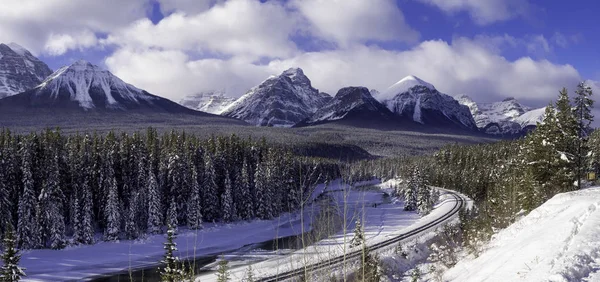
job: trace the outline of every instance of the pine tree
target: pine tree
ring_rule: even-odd
[[[356,222],[354,232],[354,236],[351,240],[350,242],[350,246],[353,247],[359,246],[365,244],[364,231],[362,227],[360,219],[357,219]]]
[[[191,190],[191,195],[188,201],[187,208],[188,208],[187,215],[187,224],[190,229],[198,229],[202,227],[201,201],[200,196],[200,188],[197,181],[198,178],[196,169],[194,168],[192,171],[191,183],[192,181]]]
[[[5,234],[3,242],[3,248],[4,252],[2,255],[3,266],[0,270],[0,281],[13,282],[19,281],[22,277],[26,275],[23,268],[19,267],[19,263],[21,256],[16,248],[16,242],[15,235],[12,229],[10,224],[8,224],[8,228]]]
[[[207,155],[204,159],[206,160],[205,169],[204,186],[203,184],[204,192],[204,202],[202,206],[204,210],[202,213],[207,221],[213,221],[219,218],[219,205],[220,203],[217,191],[216,177],[214,164],[211,156]]]
[[[225,179],[225,190],[221,197],[221,206],[223,210],[223,214],[222,219],[226,222],[231,222],[235,220],[237,212],[233,201],[232,188],[231,181],[228,174]]]
[[[592,94],[591,87],[582,82],[578,84],[574,101],[574,115],[577,122],[577,130],[578,138],[576,143],[577,157],[576,155],[577,178],[577,185],[578,189],[581,189],[581,179],[585,173],[589,163],[588,158],[589,147],[588,145],[589,135],[592,131],[591,124],[594,117],[591,111],[593,107],[593,100],[590,98]]]
[[[162,225],[161,215],[160,200],[158,185],[154,172],[151,171],[149,172],[150,176],[147,184],[148,204],[148,213],[147,228],[147,232],[151,234],[156,234],[160,233],[160,229]]]
[[[109,156],[108,165],[106,169],[106,188],[108,192],[104,213],[106,222],[106,227],[104,233],[104,239],[107,241],[111,241],[118,240],[119,238],[121,220],[120,211],[120,202],[118,196],[117,185],[112,165],[111,156]]]
[[[57,152],[52,152],[52,156],[50,156],[48,171],[48,175],[40,195],[40,202],[42,217],[43,234],[46,242],[48,242],[50,248],[55,249],[62,249],[65,245],[65,227],[62,202],[64,197],[60,187],[59,157]]]
[[[82,226],[81,230],[80,239],[81,244],[94,244],[94,237],[95,233],[93,223],[93,205],[92,196],[88,182],[88,177],[85,177],[83,182],[81,185],[81,194],[82,203],[80,208],[81,210],[80,214],[81,218],[80,221]]]
[[[381,270],[379,266],[379,260],[376,255],[371,254],[367,246],[363,244],[361,256],[361,266],[357,273],[357,281],[372,282],[379,282],[381,279]]]
[[[419,180],[420,174],[418,167],[414,167],[413,171],[406,186],[404,190],[403,196],[405,203],[404,210],[409,211],[413,211],[417,209],[417,196],[418,191],[417,190],[420,184]]]
[[[273,218],[273,213],[271,209],[272,205],[271,204],[272,200],[270,188],[270,176],[269,169],[262,164],[259,164],[255,174],[255,187],[256,197],[255,204],[256,216],[262,219],[269,219]]]
[[[230,275],[229,270],[228,261],[224,259],[221,259],[221,260],[218,265],[219,265],[217,271],[217,281],[220,282],[225,282],[230,281]]]
[[[30,142],[26,140],[26,142],[21,150],[22,160],[22,167],[21,165],[22,175],[23,191],[19,198],[18,208],[17,237],[18,246],[23,249],[30,249],[39,247],[41,244],[39,225],[35,211],[37,204],[37,199],[35,194],[32,171],[32,150]],[[4,180],[0,179],[0,183]]]
[[[177,210],[177,205],[174,197],[172,197],[170,202],[169,204],[169,208],[167,214],[167,225],[171,227],[173,230],[177,230],[178,225]]]
[[[252,265],[248,265],[248,269],[247,267],[245,277],[243,280],[243,282],[255,282],[254,273],[252,267]]]
[[[238,190],[239,188],[241,192],[241,208],[240,213],[243,220],[249,220],[254,218],[254,209],[251,191],[250,190],[249,166],[247,161],[244,161],[240,178],[242,178],[238,181],[239,185]]]
[[[165,254],[161,262],[164,266],[161,270],[160,268],[161,281],[168,282],[177,282],[182,281],[185,276],[184,271],[180,267],[179,263],[179,259],[174,254],[177,250],[177,245],[175,242],[176,237],[175,234],[175,228],[171,226],[168,226],[167,235],[167,240],[164,245]]]
[[[126,213],[125,222],[125,232],[127,239],[132,240],[138,238],[139,234],[137,223],[137,208],[139,204],[138,201],[138,196],[137,192],[134,192],[131,197]]]

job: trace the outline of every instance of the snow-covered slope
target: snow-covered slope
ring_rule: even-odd
[[[475,122],[469,110],[466,106],[460,104],[451,96],[441,93],[432,85],[415,76],[407,76],[375,97],[393,112],[404,117],[408,117],[417,122],[428,125],[435,125],[454,126],[473,130],[477,129]]]
[[[69,66],[62,67],[47,78],[39,85],[32,89],[0,100],[0,108],[4,111],[27,110],[34,111],[40,109],[53,109],[85,111],[110,111],[117,110],[121,111],[140,110],[155,112],[188,113],[198,113],[167,99],[152,95],[125,82],[108,71],[85,61],[80,60]]]
[[[191,109],[197,110],[213,114],[221,114],[223,110],[236,100],[235,98],[225,96],[225,93],[222,91],[210,91],[208,92],[203,92],[193,95],[188,96],[183,99],[179,102],[182,105]]]
[[[304,74],[300,68],[292,68],[285,71],[280,76],[272,76],[257,86],[253,88],[222,111],[222,115],[237,118],[258,126],[278,126],[289,127],[310,116],[330,100],[331,96],[320,92],[311,86],[311,82]]]
[[[541,121],[543,117],[543,113],[544,109],[541,109],[541,117],[538,112],[539,109],[534,110],[522,104],[514,98],[507,98],[500,102],[490,103],[477,103],[470,97],[466,95],[460,95],[455,98],[459,103],[468,107],[472,114],[478,128],[483,131],[489,134],[521,134],[525,128],[532,125],[535,126],[537,121]]]
[[[531,110],[516,118],[515,117],[515,122],[519,123],[524,129],[528,126],[534,126],[538,123],[541,123],[543,120],[545,115],[546,107],[542,107],[544,108],[540,108],[532,110]]]
[[[394,115],[382,104],[373,98],[369,90],[364,87],[346,87],[339,90],[335,97],[326,105],[321,108],[314,114],[310,117],[301,123],[306,125],[338,120],[350,117],[356,117],[360,116],[361,119],[368,119],[373,121],[383,119],[393,119]]]
[[[444,281],[491,281],[600,281],[600,187],[596,187],[557,195],[512,225],[496,234],[482,254],[476,258],[469,258],[460,262],[445,274]]]
[[[44,63],[34,56],[24,48],[14,43],[8,44],[0,44],[0,99],[9,96],[26,91],[36,86],[52,73],[52,70]]]

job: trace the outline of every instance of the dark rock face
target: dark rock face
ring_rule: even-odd
[[[370,91],[364,87],[346,87],[339,90],[335,97],[329,103],[318,110],[315,114],[298,124],[298,126],[304,126],[313,124],[317,124],[335,121],[353,119],[359,119],[363,122],[371,122],[374,124],[383,121],[392,121],[397,118],[389,109],[372,97]]]
[[[33,56],[30,52],[15,44],[5,45],[7,44],[0,44],[0,99],[9,96],[31,89],[41,83],[47,77],[52,74],[52,70],[44,63],[37,58]]]
[[[225,109],[221,114],[225,116],[237,118],[258,126],[272,126],[289,127],[310,116],[329,101],[332,97],[324,93],[320,93],[317,89],[313,88],[310,81],[299,68],[294,68],[284,71],[281,75],[271,77],[249,91]]]

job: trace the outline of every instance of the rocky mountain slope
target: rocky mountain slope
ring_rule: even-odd
[[[235,98],[225,96],[225,93],[221,91],[212,91],[208,92],[203,92],[193,95],[188,96],[181,100],[179,103],[184,106],[192,109],[209,113],[214,114],[221,114],[224,109],[226,108],[236,100]]]
[[[433,85],[422,80],[414,76],[407,76],[376,96],[376,98],[396,114],[411,119],[416,122],[426,125],[450,127],[472,130],[477,130],[476,124],[468,107],[460,104],[452,97],[437,91]]]
[[[522,134],[526,128],[533,126],[542,121],[545,108],[537,109],[533,110],[528,107],[523,105],[514,98],[510,97],[500,102],[490,103],[476,103],[473,99],[466,95],[460,95],[455,98],[460,103],[469,107],[479,129],[489,134]]]
[[[313,88],[310,81],[300,68],[292,68],[285,71],[280,75],[271,77],[249,91],[227,107],[221,114],[225,116],[237,118],[258,126],[267,126],[290,127],[310,116],[332,99],[328,94],[320,93],[317,89]]]
[[[379,122],[393,120],[397,117],[382,104],[373,98],[369,90],[364,87],[346,87],[339,90],[333,99],[318,110],[310,117],[298,124],[298,126],[316,124],[352,118],[360,118],[363,122],[366,121],[372,122],[374,126]]]
[[[0,44],[0,99],[9,96],[26,91],[38,85],[47,77],[52,74],[52,70],[44,63],[34,56],[26,49],[14,43],[8,44]]]

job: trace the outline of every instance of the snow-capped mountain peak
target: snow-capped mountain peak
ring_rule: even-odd
[[[518,100],[513,97],[506,98],[499,102],[489,103],[476,103],[473,99],[466,95],[460,95],[455,97],[457,101],[463,105],[468,106],[474,118],[478,128],[490,134],[520,134],[526,127],[534,125],[543,118],[543,108],[541,110],[532,110],[528,107],[521,104]],[[541,111],[542,115],[539,114]]]
[[[308,117],[328,102],[332,98],[328,94],[322,93],[313,88],[309,79],[300,68],[290,68],[279,75],[270,77],[257,86],[253,88],[223,110],[222,115],[238,118],[255,125],[264,126],[291,126]]]
[[[57,98],[66,90],[69,94],[70,101],[78,102],[80,106],[85,109],[90,109],[99,106],[104,106],[107,108],[120,108],[119,101],[112,95],[115,93],[120,96],[119,98],[131,101],[136,103],[140,99],[148,100],[153,98],[153,96],[145,95],[142,90],[126,83],[108,71],[98,66],[83,60],[78,60],[70,65],[61,68],[52,74],[37,87],[40,91],[46,90],[50,90],[50,96]],[[101,105],[97,105],[99,101]]]
[[[424,87],[430,90],[436,90],[433,85],[413,75],[409,75],[397,82],[378,95],[380,99],[390,99],[397,94],[406,92],[413,88],[417,86]]]
[[[34,87],[44,80],[52,71],[47,65],[34,56],[27,50],[21,46],[15,43],[5,44],[0,44],[0,99],[5,97],[14,95],[30,89]]]
[[[28,50],[21,46],[16,43],[12,42],[6,45],[11,48],[11,49],[17,53],[22,56],[24,56],[28,54],[31,55],[31,54]]]
[[[473,129],[477,129],[475,122],[468,108],[458,103],[455,99],[448,95],[441,93],[431,84],[415,76],[407,76],[390,87],[376,97],[382,103],[387,106],[389,110],[398,115],[409,118],[416,122],[433,125],[444,126],[456,126],[460,128]]]

